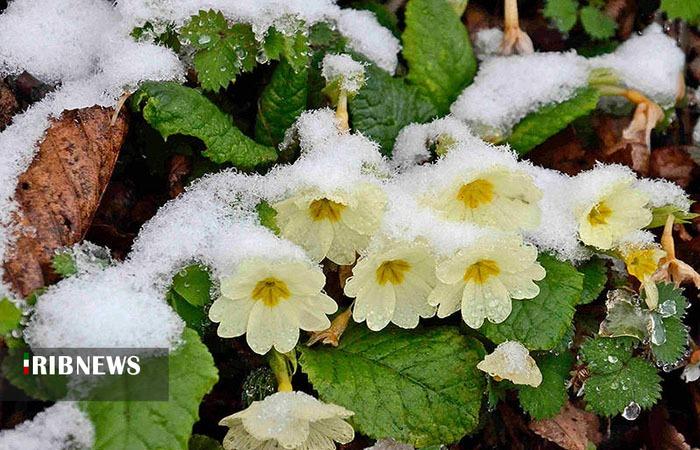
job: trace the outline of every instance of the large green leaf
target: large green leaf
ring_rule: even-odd
[[[583,282],[583,288],[579,304],[587,304],[595,301],[604,289],[608,279],[607,276],[607,267],[605,261],[596,257],[594,257],[578,267],[578,271],[582,273],[584,277]]]
[[[345,332],[339,347],[302,348],[301,367],[323,400],[341,405],[355,412],[352,420],[357,430],[373,438],[389,437],[419,447],[456,442],[464,435],[476,429],[485,386],[484,376],[475,367],[485,354],[482,345],[474,339],[461,335],[457,329],[450,327],[408,330],[388,328],[377,334],[360,325],[353,325]]]
[[[218,380],[218,373],[212,357],[205,346],[201,342],[196,332],[186,329],[183,334],[183,343],[169,358],[169,401],[109,401],[81,402],[81,408],[87,413],[95,428],[95,441],[93,449],[128,449],[132,450],[147,449],[187,449],[193,425],[198,419],[199,403]],[[100,389],[111,390],[138,390],[139,386],[130,386],[126,378],[121,378],[112,386],[101,386]],[[144,361],[141,370],[147,370],[148,363]],[[129,398],[128,393],[122,398]]]
[[[6,334],[19,327],[22,315],[22,311],[7,298],[2,298],[0,301],[0,336]]]
[[[655,360],[660,364],[675,365],[683,356],[688,348],[689,334],[688,329],[683,322],[687,309],[687,301],[681,289],[677,288],[672,284],[668,283],[658,283],[659,303],[661,305],[668,301],[675,302],[675,314],[662,318],[662,323],[664,328],[666,340],[662,345],[651,344],[651,349]]]
[[[519,401],[524,410],[536,420],[552,417],[558,414],[568,398],[566,390],[566,383],[569,378],[569,372],[573,364],[573,355],[568,352],[558,354],[548,354],[538,359],[537,363],[543,377],[542,382],[537,388],[525,385],[519,387]]]
[[[246,136],[233,125],[232,119],[218,109],[216,105],[196,90],[171,82],[146,82],[132,97],[132,106],[136,109],[142,109],[144,119],[166,139],[173,134],[181,134],[201,139],[208,149],[202,154],[218,164],[231,163],[240,169],[249,169],[274,162],[278,156],[274,148],[258,144]]]
[[[276,68],[270,81],[263,91],[258,103],[258,109],[255,130],[256,140],[261,143],[276,147],[283,139],[286,131],[304,110],[307,104],[308,82],[308,69],[304,65],[297,72],[286,60],[282,60]]]
[[[588,366],[590,376],[586,382],[584,391],[588,409],[605,416],[611,416],[621,413],[630,403],[634,402],[642,408],[650,408],[660,396],[661,388],[660,383],[661,379],[656,370],[649,362],[639,357],[634,357],[632,351],[635,341],[631,338],[609,338],[599,337],[586,341],[581,348],[580,355],[582,359]]]
[[[403,46],[403,54],[409,66],[408,80],[423,90],[434,104],[441,115],[448,112],[450,105],[464,88],[471,82],[476,72],[477,63],[470,42],[467,30],[452,6],[445,0],[410,0],[407,5],[405,15],[406,28],[402,36]]]
[[[529,114],[516,125],[507,141],[519,154],[523,155],[555,134],[563,129],[577,118],[584,116],[595,110],[600,95],[597,89],[591,88],[582,88],[572,98],[563,102],[545,106],[536,112]]]
[[[508,340],[517,340],[531,350],[549,350],[555,347],[562,339],[565,334],[572,326],[575,307],[581,296],[583,281],[583,276],[570,263],[560,261],[550,255],[542,254],[539,258],[539,262],[545,269],[547,273],[545,278],[537,283],[540,288],[540,294],[531,300],[513,300],[513,308],[511,314],[504,322],[497,324],[486,321],[480,330],[487,337],[495,343],[501,343]]]
[[[437,110],[420,92],[417,88],[406,84],[404,80],[392,78],[388,73],[374,66],[366,67],[366,84],[350,103],[350,115],[353,128],[381,144],[381,151],[386,155],[391,155],[395,139],[402,128],[413,122],[424,123],[437,115]]]
[[[700,1],[694,0],[661,0],[660,9],[664,11],[670,19],[676,19],[676,18],[688,21],[692,24],[697,24],[700,20]]]

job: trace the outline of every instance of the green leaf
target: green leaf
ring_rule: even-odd
[[[293,34],[280,32],[273,27],[268,30],[263,47],[263,51],[262,55],[268,59],[275,60],[286,60],[293,70],[297,72],[308,66],[310,49],[309,41],[305,33],[299,32]]]
[[[449,111],[449,107],[464,88],[473,81],[477,65],[466,28],[449,3],[445,0],[409,0],[405,13],[406,28],[402,36],[403,46],[403,54],[409,65],[408,80],[421,89],[434,104],[439,114],[443,115]]]
[[[427,329],[404,330],[391,327],[375,333],[360,325],[353,325],[345,333],[338,348],[326,347],[311,348],[301,347],[302,357],[300,362],[303,370],[323,400],[340,405],[355,412],[352,419],[357,431],[377,439],[390,436],[399,441],[418,447],[455,442],[476,429],[485,386],[484,375],[475,368],[484,355],[484,349],[477,340],[461,335],[456,328],[446,327]]]
[[[218,373],[212,357],[205,346],[194,331],[185,328],[182,345],[169,356],[169,401],[131,401],[81,402],[81,407],[88,415],[95,428],[95,441],[92,449],[187,449],[192,427],[199,417],[199,405],[202,399],[218,380]],[[102,386],[103,389],[133,390],[138,389],[122,379],[113,386]]]
[[[56,253],[53,257],[51,263],[53,269],[57,274],[63,278],[69,277],[77,273],[77,267],[76,262],[71,252],[67,251]]]
[[[635,402],[643,409],[651,407],[660,397],[661,388],[660,383],[661,379],[656,370],[650,363],[643,359],[632,355],[634,341],[630,338],[607,338],[599,337],[585,342],[581,348],[580,355],[583,361],[587,363],[591,375],[586,382],[584,391],[588,409],[604,416],[611,416],[621,413],[630,403]]]
[[[305,65],[296,72],[287,61],[283,59],[275,70],[269,83],[263,91],[259,100],[255,131],[256,140],[261,143],[275,147],[283,140],[286,131],[306,108],[308,91],[308,71]]]
[[[576,23],[578,18],[577,13],[579,5],[577,0],[547,0],[543,12],[543,16],[553,21],[559,30],[564,33],[570,31]]]
[[[230,26],[220,11],[201,11],[196,15],[191,17],[190,21],[181,29],[181,35],[197,50],[193,59],[198,79],[204,89],[215,91],[225,88],[233,81],[239,73],[251,71],[255,67],[258,45],[250,25],[246,24],[235,24]]]
[[[182,270],[173,277],[172,288],[178,294],[189,303],[194,306],[204,307],[211,302],[210,290],[212,285],[208,271],[205,267],[195,264],[187,267]]]
[[[573,355],[568,352],[557,354],[548,354],[537,360],[537,364],[542,374],[542,383],[536,388],[524,385],[519,387],[519,400],[522,407],[533,419],[538,420],[552,417],[557,415],[568,399],[566,383],[569,378],[569,373],[574,361]]]
[[[666,340],[663,344],[659,345],[651,344],[652,353],[656,362],[663,365],[675,365],[684,355],[688,347],[689,335],[688,329],[683,322],[687,309],[687,300],[680,289],[669,283],[658,283],[657,286],[659,294],[659,304],[663,304],[669,300],[675,302],[675,314],[668,317],[663,318],[662,322],[665,330]]]
[[[212,102],[196,90],[171,82],[145,82],[132,98],[133,109],[142,109],[144,119],[166,139],[173,134],[181,134],[201,139],[208,149],[202,154],[218,164],[230,163],[241,169],[252,169],[258,166],[267,165],[275,161],[278,155],[274,148],[258,144],[246,136],[233,125],[231,118],[218,109]]]
[[[607,39],[613,37],[618,24],[613,19],[597,8],[589,5],[581,8],[580,13],[581,22],[587,34],[595,39]]]
[[[218,441],[208,436],[195,434],[190,437],[188,444],[188,450],[224,450],[222,445]]]
[[[560,261],[550,255],[540,254],[539,261],[547,273],[545,278],[537,283],[540,288],[540,294],[531,300],[513,300],[511,314],[504,322],[497,324],[486,321],[480,330],[486,337],[497,344],[509,340],[515,340],[520,342],[530,350],[550,350],[559,344],[567,331],[571,328],[576,305],[582,295],[583,277],[570,263]]]
[[[281,233],[276,221],[277,211],[267,202],[263,200],[256,205],[256,210],[261,224],[266,227],[272,231],[277,235]]]
[[[524,155],[532,149],[560,131],[573,121],[592,112],[596,108],[600,94],[596,88],[582,88],[570,99],[560,103],[548,105],[535,112],[530,114],[515,125],[511,134],[507,141],[520,155]]]
[[[426,122],[436,116],[437,112],[433,105],[424,97],[416,87],[407,85],[402,79],[394,79],[384,71],[373,66],[368,66],[366,70],[366,84],[350,103],[350,115],[353,128],[379,143],[383,154],[391,155],[395,139],[402,128],[411,123],[421,123]]]
[[[700,22],[700,2],[696,0],[661,0],[660,9],[664,11],[670,19],[681,19],[693,24]]]
[[[33,399],[44,401],[55,401],[64,398],[68,392],[68,377],[60,375],[30,376],[24,375],[23,370],[24,351],[29,351],[28,345],[23,341],[19,340],[20,342],[11,348],[2,361],[2,375],[6,379],[14,386],[20,389],[28,396]]]
[[[596,300],[603,291],[607,282],[607,267],[605,261],[599,258],[594,257],[577,268],[584,276],[583,281],[583,288],[579,304],[588,304]]]
[[[10,333],[13,330],[19,328],[22,315],[22,311],[13,303],[7,298],[0,299],[0,336]]]
[[[674,205],[666,205],[666,206],[654,208],[652,210],[652,221],[644,228],[650,229],[664,226],[669,215],[674,215],[674,223],[681,224],[690,223],[692,220],[700,215],[695,213],[688,212],[681,209]]]

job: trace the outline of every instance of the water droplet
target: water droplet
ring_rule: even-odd
[[[641,408],[637,403],[633,401],[628,404],[624,409],[622,415],[626,420],[632,421],[638,418],[641,412]]]
[[[663,345],[666,341],[666,335],[665,328],[661,319],[659,315],[653,313],[650,318],[649,325],[651,329],[650,331],[652,344],[657,345]]]
[[[14,329],[13,331],[12,329],[11,335],[12,337],[17,339],[21,338],[22,335],[20,330],[16,329]]]
[[[677,311],[677,306],[675,300],[668,300],[661,304],[658,308],[658,312],[662,317],[666,318],[675,315]]]
[[[616,356],[612,355],[609,355],[607,358],[608,362],[612,364],[614,364],[618,362],[619,360]]]
[[[201,45],[205,45],[211,42],[211,37],[208,35],[201,35],[198,39],[198,43]]]
[[[266,64],[269,60],[269,58],[266,53],[262,48],[258,53],[257,52],[256,59],[257,63],[262,64]]]

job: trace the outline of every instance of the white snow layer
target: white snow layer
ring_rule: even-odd
[[[324,56],[322,63],[322,75],[328,84],[340,78],[340,89],[352,94],[356,94],[364,84],[365,80],[365,70],[363,64],[352,59],[352,57],[346,54],[328,54]]]
[[[74,402],[59,402],[37,414],[32,420],[21,423],[13,429],[0,431],[0,448],[8,450],[20,449],[25,450],[49,450],[88,449],[92,447],[94,436],[94,429],[88,417],[80,411]]]
[[[675,101],[685,57],[672,38],[664,34],[659,26],[655,24],[648,27],[643,34],[632,37],[619,46],[613,53],[589,59],[579,56],[575,52],[563,53],[536,53],[528,55],[489,58],[484,61],[473,83],[465,89],[451,107],[452,115],[464,121],[480,136],[491,139],[501,139],[507,137],[514,125],[526,116],[547,104],[560,103],[571,98],[579,88],[586,87],[590,70],[602,68],[610,69],[626,87],[640,91],[663,107],[670,107]]]

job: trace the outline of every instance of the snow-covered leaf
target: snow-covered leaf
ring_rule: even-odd
[[[485,386],[484,375],[475,368],[484,355],[484,349],[478,341],[460,334],[458,330],[450,327],[410,330],[388,328],[379,333],[373,332],[361,325],[353,325],[343,335],[339,347],[302,348],[301,367],[324,401],[333,402],[355,412],[352,421],[358,431],[372,438],[392,437],[396,440],[420,447],[458,441],[462,436],[476,429]]]

